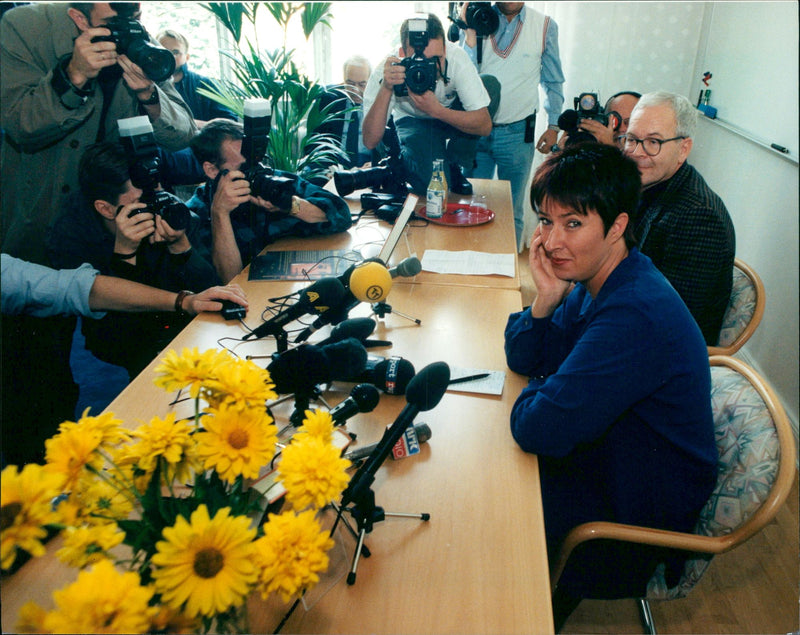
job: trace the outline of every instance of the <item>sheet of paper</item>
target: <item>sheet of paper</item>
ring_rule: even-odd
[[[500,275],[514,278],[516,254],[497,254],[467,250],[459,251],[433,250],[429,249],[425,251],[421,262],[423,270],[438,273],[474,275]]]
[[[502,395],[505,377],[505,371],[499,371],[487,369],[456,367],[451,367],[451,381],[458,378],[481,374],[488,373],[487,377],[466,382],[453,384],[448,387],[448,391],[477,393],[495,395]]]

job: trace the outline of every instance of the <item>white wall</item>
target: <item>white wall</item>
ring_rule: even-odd
[[[797,432],[800,385],[798,359],[800,347],[798,322],[800,287],[798,280],[800,265],[798,258],[798,216],[800,212],[798,185],[798,166],[769,150],[749,141],[705,118],[701,118],[690,161],[702,174],[712,189],[721,196],[732,218],[736,233],[736,255],[755,269],[764,282],[767,302],[764,317],[760,326],[741,352],[741,357],[756,367],[777,392]]]

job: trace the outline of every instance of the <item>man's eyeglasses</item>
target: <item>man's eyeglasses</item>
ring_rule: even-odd
[[[628,134],[621,135],[620,139],[622,143],[624,151],[630,153],[635,152],[637,146],[641,144],[644,152],[649,156],[655,156],[659,154],[662,145],[669,142],[688,138],[685,136],[677,136],[672,138],[666,139],[651,138],[639,139]]]

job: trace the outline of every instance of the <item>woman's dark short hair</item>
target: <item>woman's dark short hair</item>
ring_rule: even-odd
[[[619,215],[626,212],[630,219],[625,234],[626,245],[630,248],[635,244],[632,231],[641,189],[641,179],[635,162],[622,154],[618,148],[608,145],[589,142],[570,146],[559,152],[550,155],[536,171],[533,178],[530,195],[531,206],[538,212],[544,200],[552,201],[586,215],[590,210],[599,213],[606,233]]]
[[[189,143],[193,153],[201,165],[205,162],[209,162],[219,167],[222,162],[221,149],[224,141],[242,139],[244,135],[242,123],[222,118],[209,120],[192,139]]]
[[[81,158],[78,167],[78,177],[80,190],[86,200],[92,203],[98,200],[106,201],[113,205],[117,204],[120,196],[127,191],[127,185],[130,175],[127,155],[123,147],[119,143],[101,142],[88,146]]]

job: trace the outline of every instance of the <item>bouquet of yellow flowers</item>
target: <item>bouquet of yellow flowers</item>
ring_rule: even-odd
[[[49,610],[31,602],[24,606],[18,627],[24,632],[79,633],[195,632],[200,629],[236,630],[247,597],[256,590],[264,597],[277,592],[286,603],[312,589],[328,566],[332,539],[319,523],[318,512],[341,495],[348,483],[350,464],[332,442],[335,427],[328,411],[305,411],[306,419],[285,448],[278,447],[278,430],[265,402],[277,397],[268,371],[223,351],[184,350],[181,356],[170,350],[157,369],[156,384],[168,391],[187,389],[195,405],[193,419],[178,421],[174,412],[128,431],[111,412],[61,424],[57,434],[46,442],[46,465],[9,466],[3,470],[0,506],[0,564],[4,570],[13,565],[20,549],[36,557],[46,552],[42,542],[53,529],[62,531],[64,545],[56,552],[59,559],[81,570],[75,582],[53,594],[55,607]],[[258,526],[265,495],[246,485],[274,462],[278,452],[281,456],[276,470],[290,508]],[[129,549],[114,549],[122,543]]]

